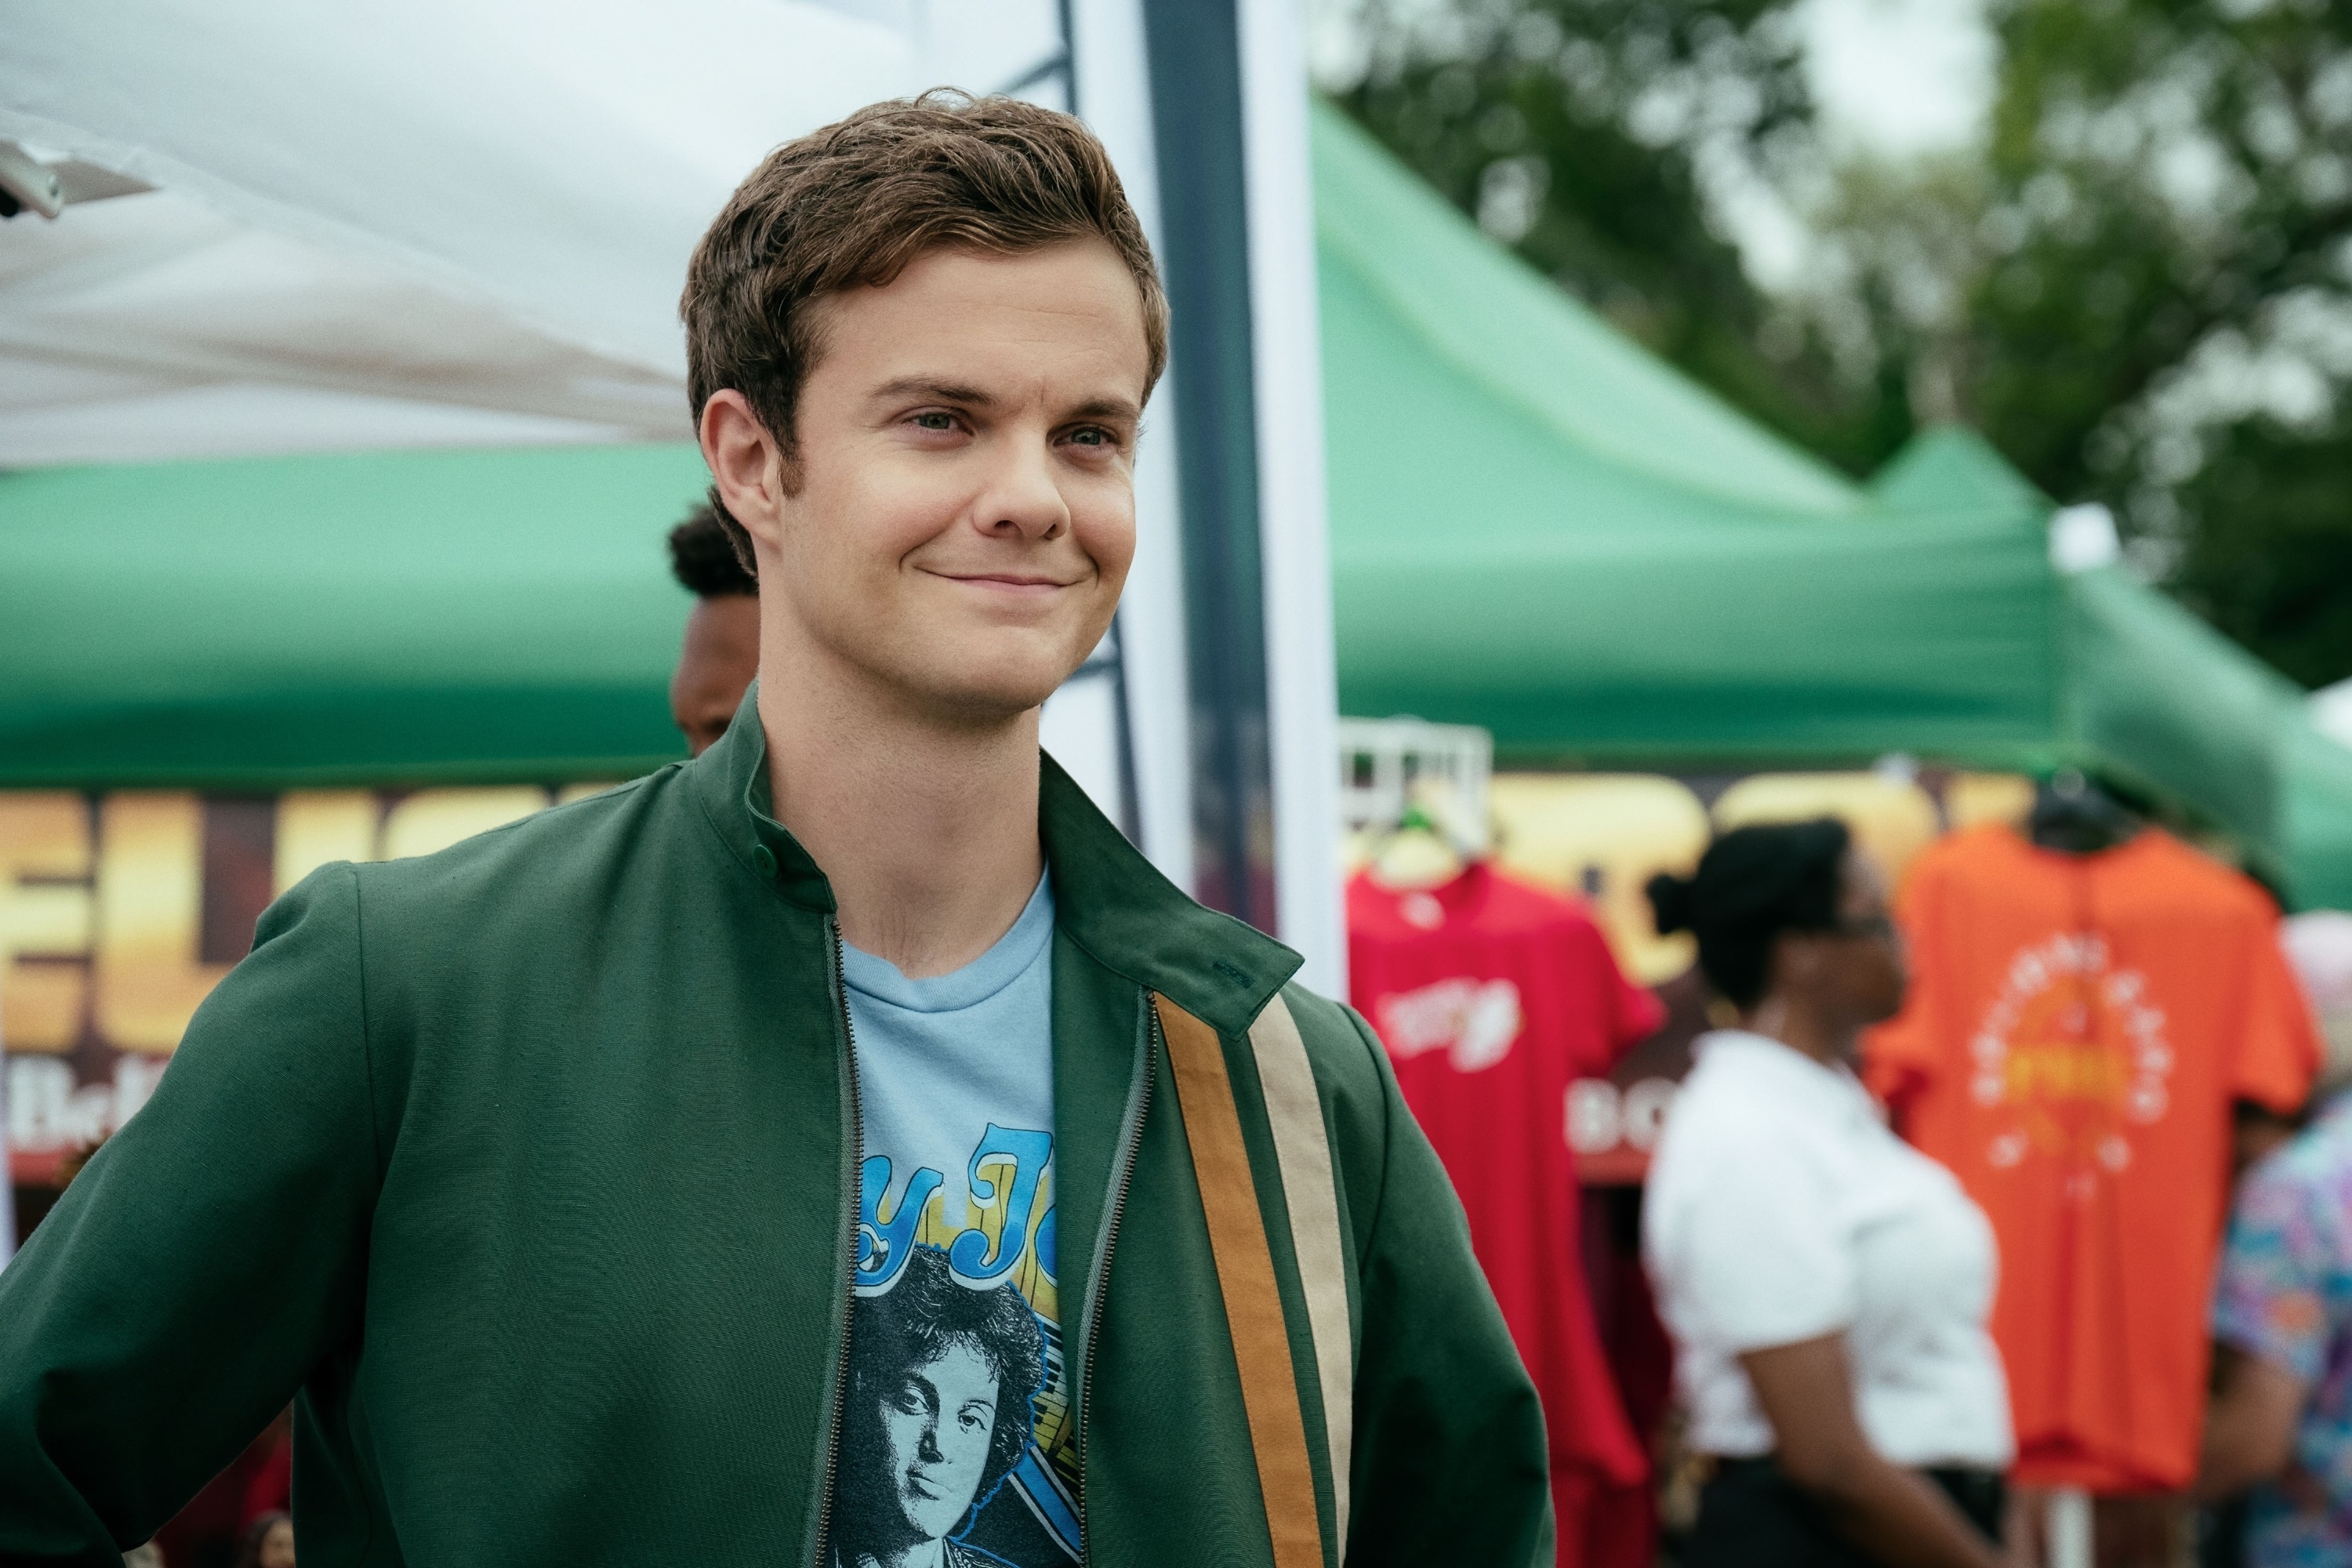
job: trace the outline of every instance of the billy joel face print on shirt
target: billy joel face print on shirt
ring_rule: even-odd
[[[835,1485],[835,1529],[842,1563],[891,1568],[903,1564],[1003,1561],[954,1542],[1031,1447],[1032,1402],[1045,1381],[1044,1338],[1034,1314],[1011,1283],[975,1289],[956,1280],[946,1251],[922,1245],[912,1249],[889,1291],[856,1298],[852,1321],[851,1360]]]
[[[1076,1451],[1055,1318],[1048,1134],[990,1125],[964,1169],[962,1202],[951,1213],[942,1173],[921,1166],[894,1183],[888,1157],[867,1158],[862,1169],[861,1218],[833,1525],[836,1561],[846,1568],[952,1568],[999,1563],[1034,1568],[1076,1560]]]

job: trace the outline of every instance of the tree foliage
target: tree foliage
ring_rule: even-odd
[[[1390,9],[1371,0],[1360,76],[1339,95],[1367,126],[1534,264],[1741,408],[1859,475],[1875,467],[1925,418],[1973,423],[2058,500],[2103,500],[2116,510],[2138,565],[2253,650],[2311,684],[2352,676],[2352,419],[2336,413],[2352,365],[2352,0],[1993,0],[1999,88],[1982,147],[1930,162],[1891,163],[1826,145],[1808,98],[1789,6],[1768,0],[1439,0]],[[1761,195],[1803,222],[1807,263],[1769,291],[1754,282],[1726,219]]]
[[[1766,0],[1465,0],[1442,11],[1374,0],[1360,18],[1370,45],[1360,78],[1335,96],[1451,199],[1573,294],[1742,408],[1846,466],[1864,468],[1890,452],[1909,428],[1900,387],[1885,399],[1852,387],[1819,329],[1758,289],[1717,218],[1708,187],[1803,159],[1813,120],[1789,6]]]
[[[2014,0],[1996,13],[2004,61],[1988,156],[1997,192],[1993,250],[1970,297],[1974,411],[1989,434],[2054,494],[2107,500],[2171,587],[2225,630],[2306,683],[2352,676],[2352,444],[2334,408],[2352,360],[2347,240],[2352,238],[2352,7],[2293,0]]]

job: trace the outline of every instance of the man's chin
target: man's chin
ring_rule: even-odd
[[[1041,670],[1033,668],[977,672],[969,669],[931,673],[928,679],[906,681],[902,686],[919,710],[936,716],[941,722],[961,727],[985,728],[1013,722],[1040,708],[1070,674],[1056,668]]]
[[[1079,626],[977,626],[959,616],[879,615],[852,626],[831,623],[815,640],[856,686],[900,710],[959,728],[999,726],[1034,711],[1080,667],[1100,638],[1102,629]]]
[[[961,729],[985,730],[1013,724],[1037,710],[1053,692],[1051,688],[1033,693],[1028,687],[1010,689],[992,688],[980,690],[958,689],[930,693],[923,700],[920,707],[944,726]]]

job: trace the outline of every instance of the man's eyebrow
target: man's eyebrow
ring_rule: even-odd
[[[967,384],[919,375],[896,378],[875,388],[870,396],[878,402],[918,396],[977,408],[992,407],[999,401],[988,392]],[[1121,397],[1091,398],[1071,408],[1064,417],[1078,419],[1117,419],[1131,421],[1140,416],[1137,404]]]
[[[971,406],[985,407],[992,405],[996,399],[981,389],[963,384],[920,376],[899,377],[877,387],[871,395],[874,399],[890,399],[908,396],[919,396]]]

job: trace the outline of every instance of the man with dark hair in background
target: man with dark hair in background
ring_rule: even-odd
[[[678,661],[669,688],[673,721],[685,736],[691,754],[698,756],[724,734],[757,672],[759,620],[756,577],[744,566],[727,531],[709,501],[698,504],[667,536],[673,574],[698,601],[688,620]]]

